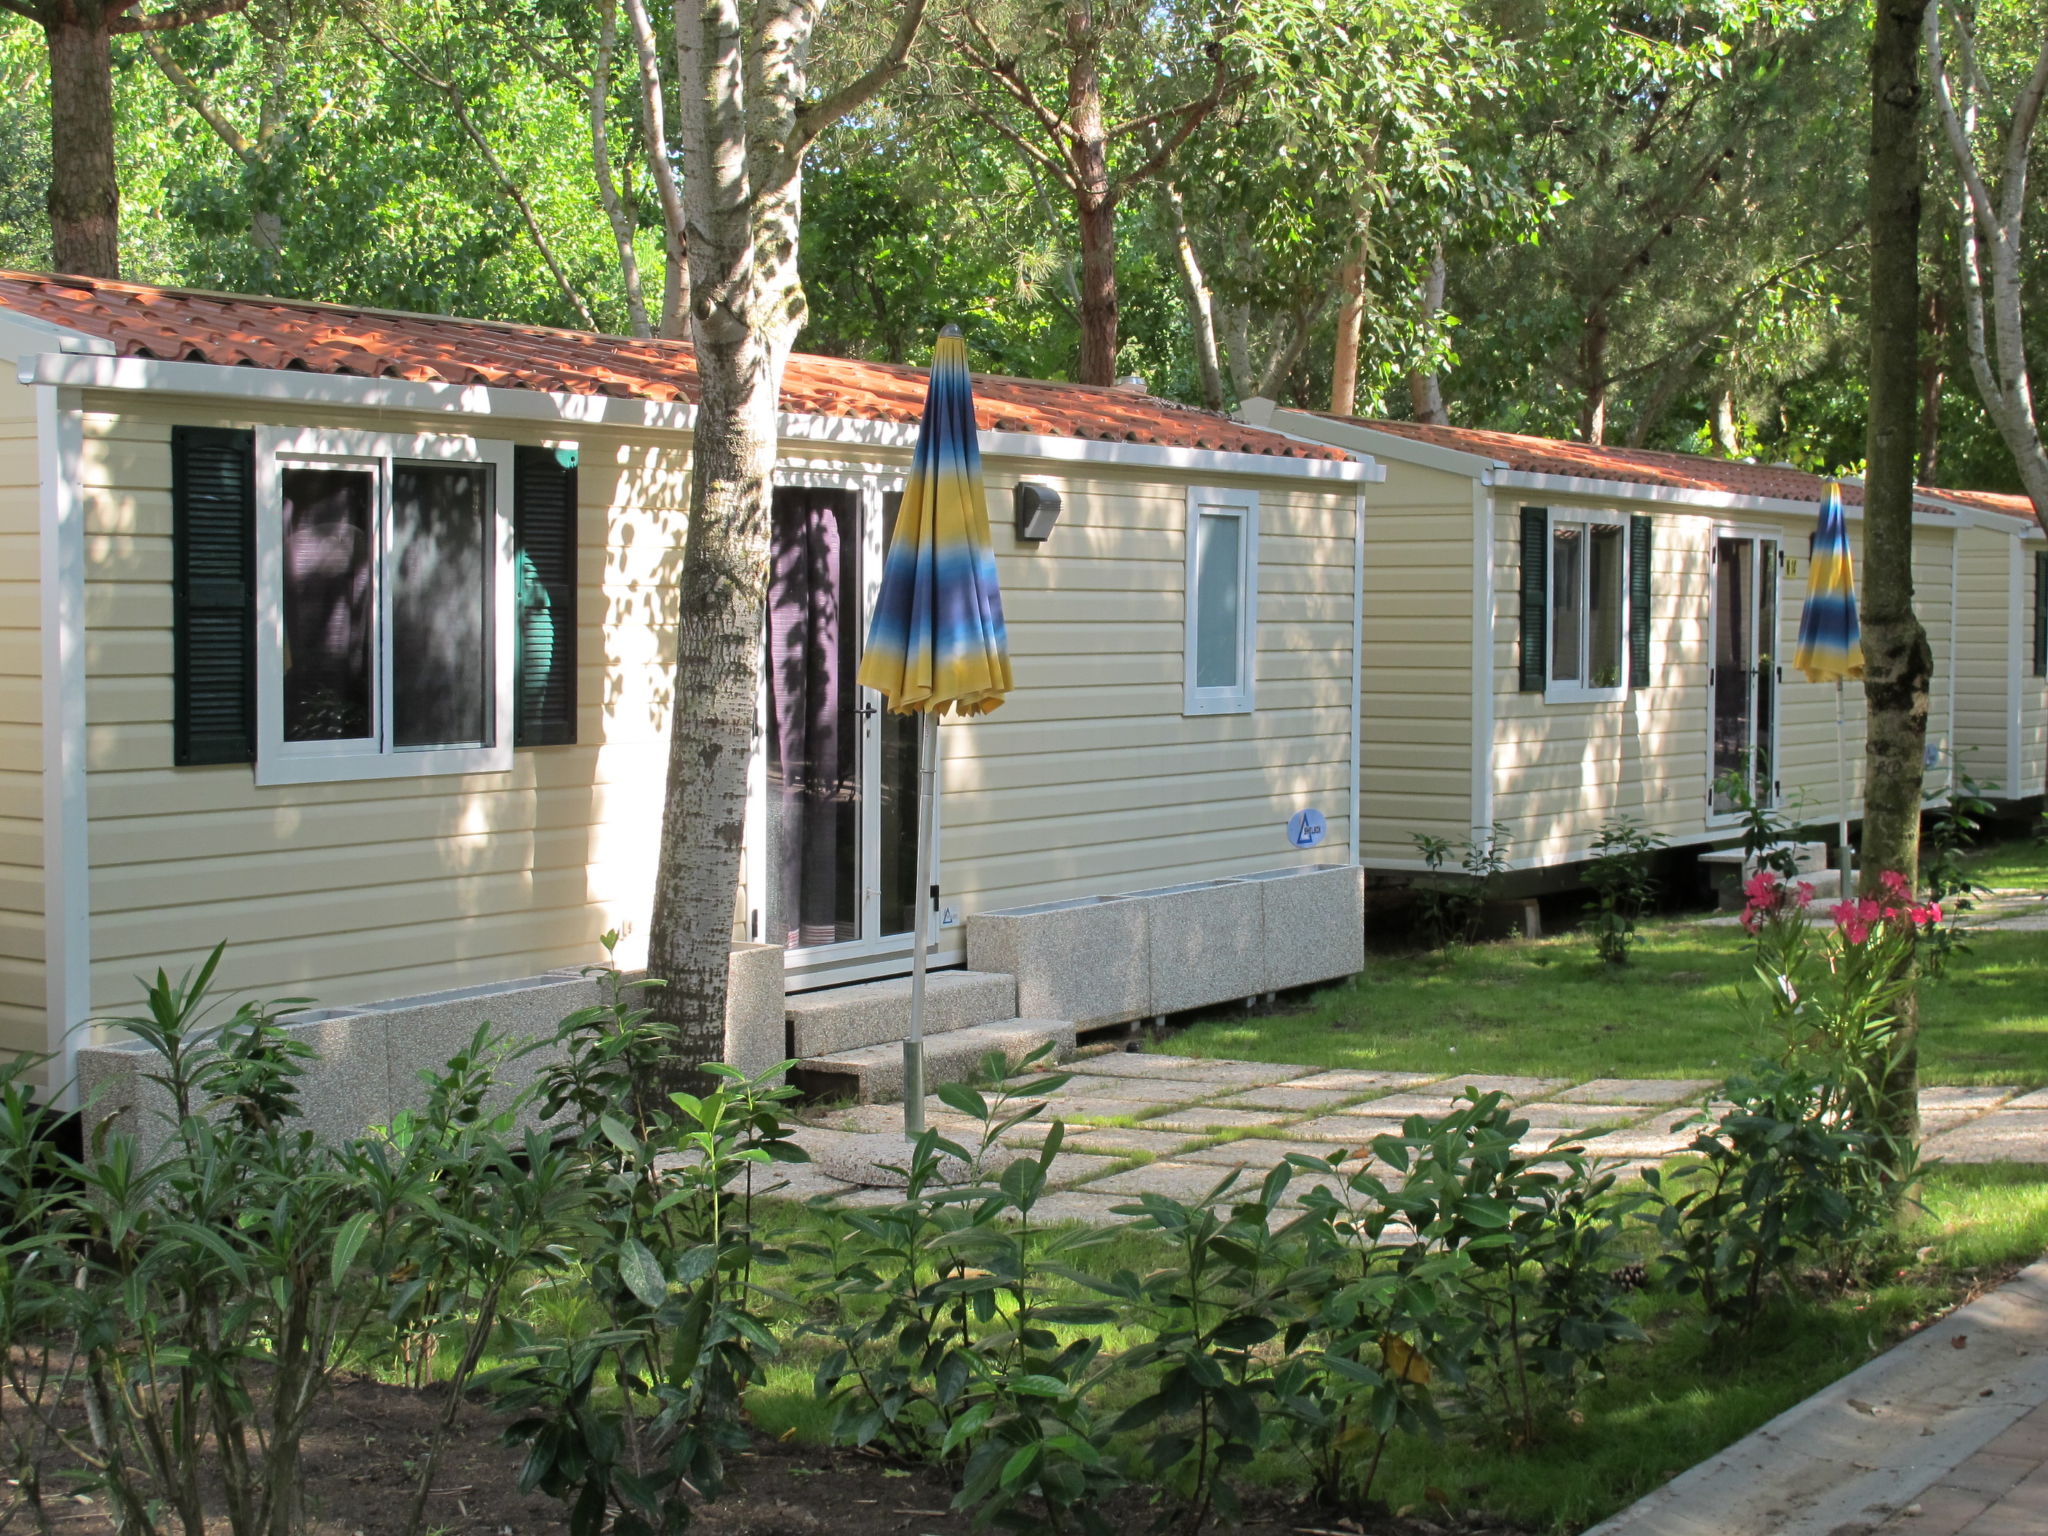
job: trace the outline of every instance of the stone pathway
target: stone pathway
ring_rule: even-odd
[[[1714,1083],[1708,1079],[1544,1078],[1469,1074],[1442,1077],[1111,1051],[1078,1059],[1062,1068],[1070,1081],[1045,1098],[1046,1110],[1005,1138],[1015,1146],[1040,1146],[1050,1121],[1065,1122],[1066,1140],[1050,1174],[1058,1196],[1042,1209],[1046,1219],[1118,1222],[1113,1208],[1148,1190],[1180,1199],[1199,1198],[1235,1167],[1260,1175],[1291,1151],[1330,1158],[1365,1146],[1412,1115],[1449,1113],[1468,1088],[1505,1093],[1530,1122],[1526,1148],[1586,1133],[1588,1150],[1628,1173],[1682,1152],[1692,1133],[1675,1129],[1699,1108]],[[2048,1089],[1936,1087],[1922,1093],[1927,1156],[1957,1163],[2012,1161],[2048,1164]],[[825,1112],[797,1133],[815,1162],[776,1170],[789,1178],[788,1199],[834,1194],[847,1204],[889,1203],[895,1195],[833,1179],[818,1164],[900,1131],[902,1106],[878,1103]],[[979,1135],[979,1124],[932,1098],[927,1101],[926,1121],[959,1141]],[[1298,1176],[1289,1195],[1297,1200],[1311,1182]]]
[[[2048,1260],[1959,1308],[1585,1534],[1589,1536],[2038,1536],[2048,1522]]]

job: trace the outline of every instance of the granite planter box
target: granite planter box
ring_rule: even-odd
[[[1244,883],[1259,892],[1261,907],[1263,981],[1258,990],[1272,992],[1353,975],[1364,969],[1363,870],[1355,866],[1324,865],[1271,870],[1245,877]]]
[[[281,1027],[315,1049],[299,1085],[305,1125],[323,1141],[338,1142],[428,1102],[425,1077],[470,1042],[484,1021],[516,1045],[552,1037],[565,1016],[603,1000],[600,983],[576,970],[563,970],[519,979],[349,1007],[315,1010],[287,1017]],[[94,1124],[113,1116],[120,1131],[136,1136],[146,1157],[153,1156],[167,1133],[168,1095],[148,1079],[159,1059],[139,1041],[121,1040],[87,1047],[77,1054],[80,1098]],[[764,1072],[784,1059],[782,951],[776,946],[745,944],[733,949],[727,1013],[727,1060],[748,1073]],[[503,1104],[562,1056],[551,1044],[501,1064],[496,1102]]]
[[[1162,1015],[1356,974],[1364,966],[1362,872],[1353,866],[1320,865],[1263,871],[1248,875],[969,915],[967,923],[967,965],[972,971],[1007,972],[1017,980],[1017,1008],[1024,1017],[1067,1020],[1084,1029]]]
[[[1242,998],[1266,989],[1263,983],[1261,892],[1257,884],[1237,879],[1226,879],[1134,892],[1120,900],[1147,908],[1149,1014],[1164,1015]]]
[[[1109,897],[1089,897],[972,915],[967,919],[967,967],[972,971],[1005,972],[1016,977],[1018,1015],[1028,1018],[1064,1020],[1084,1029],[1143,1018],[1153,1012],[1147,942],[1149,903]]]

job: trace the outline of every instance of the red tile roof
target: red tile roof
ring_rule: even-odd
[[[296,370],[316,373],[668,401],[697,400],[694,353],[688,343],[624,338],[550,328],[0,270],[0,307],[112,342],[121,356]],[[1112,388],[976,375],[979,426],[989,430],[1342,462],[1348,455],[1171,402]],[[926,387],[923,369],[798,354],[787,368],[781,405],[787,412],[903,423],[919,421]]]
[[[1932,487],[1926,487],[1929,493],[1973,509],[2019,520],[2028,523],[2035,523],[2037,519],[2031,500],[2025,495]]]

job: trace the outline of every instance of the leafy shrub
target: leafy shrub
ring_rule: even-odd
[[[1709,1330],[1747,1335],[1769,1297],[1794,1265],[1867,1241],[1882,1228],[1890,1208],[1871,1172],[1867,1138],[1829,1110],[1841,1094],[1837,1084],[1794,1068],[1762,1067],[1725,1087],[1732,1107],[1715,1122],[1703,1112],[1691,1122],[1702,1126],[1688,1147],[1695,1161],[1671,1175],[1653,1168],[1643,1175],[1657,1204],[1656,1221],[1666,1249],[1659,1260],[1665,1278],[1678,1292],[1700,1296]]]
[[[1651,856],[1664,846],[1663,840],[1623,816],[1603,826],[1595,839],[1587,875],[1596,897],[1588,907],[1598,957],[1612,965],[1625,965],[1636,940],[1636,923],[1657,897],[1658,886],[1650,869]]]
[[[1970,952],[1962,934],[1964,921],[1989,889],[1970,874],[1965,857],[1993,808],[1976,780],[1958,768],[1947,802],[1930,813],[1922,836],[1922,878],[1927,901],[1939,910],[1937,920],[1923,928],[1917,958],[1922,972],[1938,979],[1955,956]]]
[[[1504,823],[1494,822],[1484,839],[1469,839],[1459,842],[1423,833],[1411,834],[1429,874],[1416,885],[1420,928],[1430,948],[1442,948],[1453,943],[1471,944],[1478,939],[1485,910],[1509,864],[1510,841]],[[1457,875],[1442,872],[1453,853],[1459,854]]]

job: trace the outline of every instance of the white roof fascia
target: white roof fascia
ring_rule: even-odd
[[[1320,415],[1281,408],[1256,397],[1242,406],[1239,417],[1247,422],[1300,440],[1341,447],[1378,458],[1441,470],[1488,482],[1502,465],[1491,457],[1450,449]],[[1260,406],[1268,407],[1262,414],[1253,408]]]
[[[682,403],[486,386],[420,382],[228,365],[41,352],[20,359],[21,382],[81,389],[172,393],[249,404],[315,404],[436,414],[472,415],[581,428],[603,427],[650,431],[689,431],[695,426],[696,406]],[[1313,480],[1360,483],[1383,476],[1375,464],[1001,432],[981,433],[984,456]],[[919,430],[915,424],[791,413],[780,417],[780,434],[787,441],[849,447],[910,448]]]
[[[1606,499],[1644,501],[1670,504],[1675,507],[1708,511],[1752,512],[1813,518],[1818,515],[1818,501],[1749,496],[1741,494],[1501,469],[1493,479],[1497,488],[1591,496]],[[1958,520],[1951,516],[1916,512],[1912,517],[1915,525],[1954,529]],[[1864,514],[1861,505],[1844,505],[1845,517],[1859,522]]]
[[[39,318],[0,308],[0,358],[22,358],[54,348],[60,353],[111,356],[115,350],[113,343],[101,338],[67,328]]]

